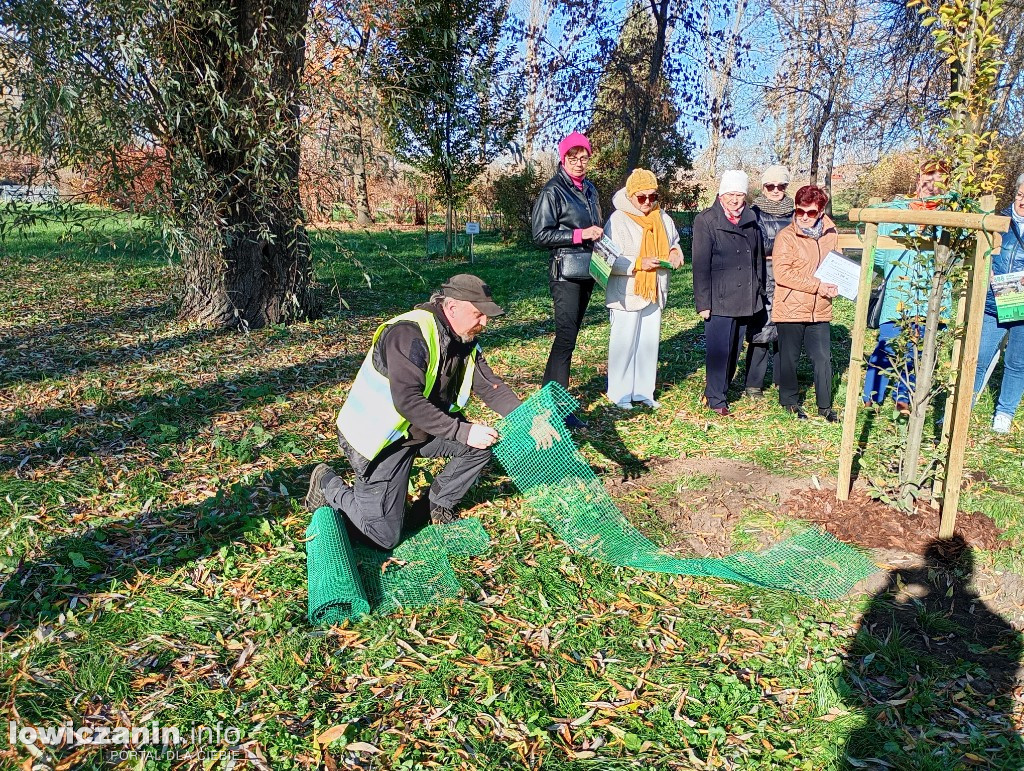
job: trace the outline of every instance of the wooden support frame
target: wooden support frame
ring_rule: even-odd
[[[1010,219],[1004,216],[943,211],[875,208],[867,209],[854,208],[849,213],[849,220],[866,223],[863,241],[858,237],[840,236],[839,248],[862,248],[860,283],[851,340],[851,352],[838,474],[837,499],[847,501],[850,493],[858,406],[860,402],[860,384],[863,373],[867,312],[876,249],[908,248],[897,239],[877,236],[877,225],[882,223],[965,228],[977,231],[974,257],[967,266],[969,273],[967,289],[959,298],[955,320],[957,330],[952,361],[955,380],[947,403],[943,434],[946,452],[942,483],[935,485],[934,494],[941,499],[940,539],[953,536],[960,493],[967,436],[973,397],[973,385],[979,349],[984,305],[991,267],[991,254],[999,248],[1002,234],[1009,229]],[[992,211],[995,205],[995,196],[986,196],[981,201],[982,209]]]

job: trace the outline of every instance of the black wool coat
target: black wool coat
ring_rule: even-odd
[[[764,308],[766,267],[761,233],[751,206],[744,206],[739,222],[735,225],[728,220],[717,197],[711,207],[699,213],[695,218],[693,226],[692,264],[695,305],[697,311],[710,310],[712,315],[732,317],[751,316]]]

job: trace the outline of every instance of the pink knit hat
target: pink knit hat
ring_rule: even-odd
[[[560,161],[564,163],[565,155],[571,150],[578,147],[582,147],[586,149],[589,155],[593,153],[590,142],[586,136],[578,132],[574,131],[558,143],[558,153]]]

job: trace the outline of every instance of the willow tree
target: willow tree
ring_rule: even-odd
[[[0,92],[16,95],[0,107],[5,143],[44,159],[51,168],[106,168],[101,196],[138,172],[140,155],[161,169],[145,211],[156,219],[169,247],[180,257],[184,287],[181,314],[188,320],[219,326],[253,328],[306,316],[312,311],[309,252],[298,188],[301,77],[310,0],[0,0],[0,60],[18,63],[0,71]]]

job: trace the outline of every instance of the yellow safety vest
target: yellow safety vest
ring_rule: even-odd
[[[428,398],[436,381],[440,360],[438,321],[435,315],[427,310],[416,309],[383,322],[376,331],[370,347],[337,418],[337,428],[351,446],[365,458],[372,461],[382,450],[402,437],[407,437],[410,422],[396,410],[392,400],[389,380],[373,366],[373,349],[386,327],[402,321],[413,321],[418,325],[428,348],[428,363],[425,375],[424,396]],[[460,412],[467,403],[471,393],[477,358],[482,350],[477,344],[468,360],[456,400],[448,410],[453,413]]]

